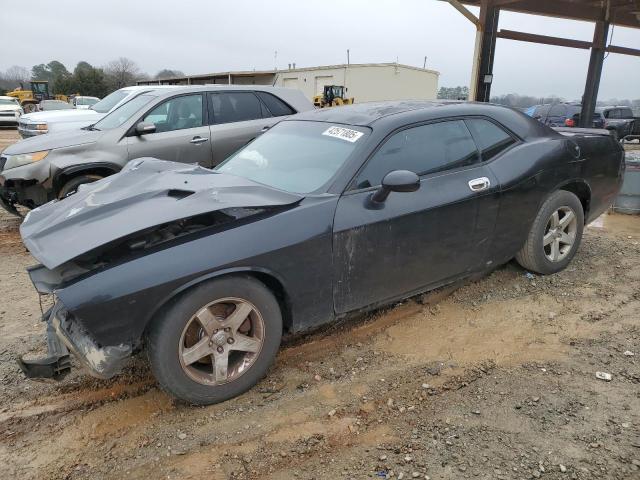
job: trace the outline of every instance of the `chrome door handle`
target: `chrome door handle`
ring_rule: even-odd
[[[479,177],[481,178],[474,179],[469,181],[468,184],[469,188],[474,192],[479,192],[488,189],[490,186],[490,180],[486,177]]]
[[[190,140],[190,143],[195,144],[200,144],[208,141],[210,139],[197,136]]]

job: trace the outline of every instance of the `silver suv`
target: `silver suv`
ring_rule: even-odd
[[[56,198],[63,198],[75,192],[79,186],[105,177],[117,172],[131,159],[149,157],[213,167],[286,116],[313,109],[312,103],[298,90],[263,86],[206,85],[144,91],[93,124],[82,129],[26,139],[7,148],[0,156],[0,202],[6,210],[18,215],[16,205],[34,208]]]

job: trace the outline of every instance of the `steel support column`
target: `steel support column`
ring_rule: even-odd
[[[595,111],[605,52],[609,29],[609,21],[597,21],[595,27],[593,42],[584,93],[582,100],[582,108],[580,118],[580,127],[591,127],[593,116]]]
[[[477,35],[476,44],[476,58],[474,58],[474,77],[472,80],[472,98],[477,101],[486,102],[490,102],[491,86],[493,75],[493,67],[499,17],[499,7],[494,6],[492,0],[483,0],[481,4],[480,13],[480,27]]]

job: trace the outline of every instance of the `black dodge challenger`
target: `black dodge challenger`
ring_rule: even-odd
[[[349,314],[368,310],[497,266],[514,258],[527,270],[548,275],[566,268],[579,247],[584,226],[610,207],[621,185],[625,152],[605,130],[552,129],[519,112],[492,104],[408,102],[360,104],[290,116],[212,170],[148,158],[131,161],[120,173],[80,188],[76,194],[31,211],[20,228],[25,244],[40,264],[28,270],[38,293],[53,296],[52,307],[42,316],[47,325],[49,357],[18,362],[27,376],[61,378],[70,370],[70,352],[95,376],[106,378],[115,375],[129,356],[145,348],[158,383],[171,395],[195,404],[210,404],[234,397],[253,386],[266,373],[277,352],[283,332],[305,331]]]

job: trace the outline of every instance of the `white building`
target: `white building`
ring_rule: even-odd
[[[300,89],[309,98],[322,94],[325,85],[341,85],[347,87],[347,97],[353,97],[356,103],[385,100],[420,99],[435,99],[437,95],[439,72],[395,63],[385,64],[358,64],[326,66],[294,69],[276,72],[275,85],[280,86]]]
[[[379,64],[348,64],[300,68],[292,68],[284,70],[223,72],[174,78],[137,82],[141,84],[207,84],[272,85],[299,89],[311,100],[315,95],[322,94],[325,85],[341,85],[347,87],[347,96],[354,98],[356,103],[386,100],[419,99],[435,99],[437,95],[439,72],[395,63],[381,63]]]

